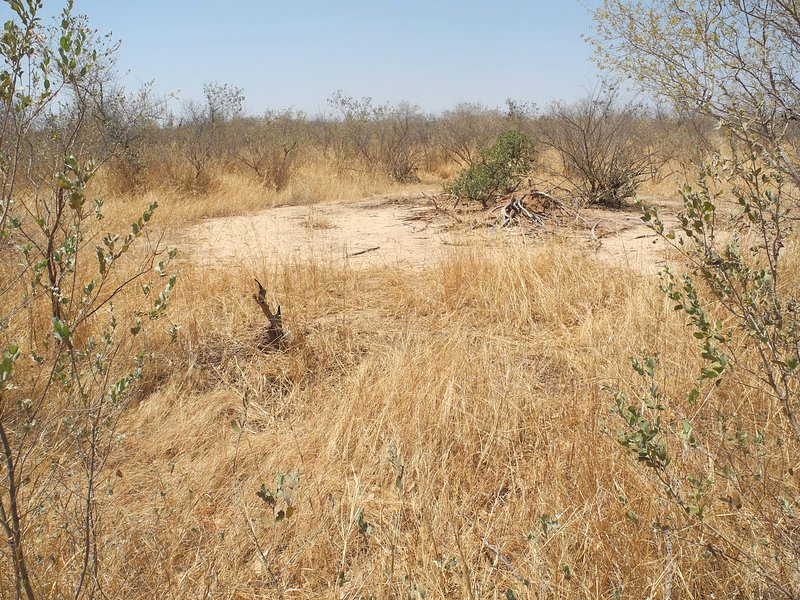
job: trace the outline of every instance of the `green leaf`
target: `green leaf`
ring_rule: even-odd
[[[262,483],[260,490],[256,492],[256,496],[266,503],[271,507],[274,508],[276,503],[275,499],[271,491]]]
[[[54,317],[52,320],[53,330],[53,334],[56,339],[68,345],[71,343],[71,333],[67,325],[60,320]]]
[[[687,399],[690,406],[694,406],[696,403],[699,397],[699,393],[700,393],[699,389],[695,387],[695,388],[690,391]]]
[[[0,382],[7,382],[11,381],[13,372],[14,362],[20,357],[20,350],[19,345],[11,344],[2,352],[2,359],[0,362]]]

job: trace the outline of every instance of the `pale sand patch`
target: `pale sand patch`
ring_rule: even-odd
[[[236,262],[283,264],[311,260],[360,268],[391,265],[402,268],[423,267],[434,263],[455,247],[501,245],[524,238],[532,249],[557,240],[583,248],[609,264],[653,275],[664,265],[663,243],[641,220],[639,212],[633,209],[620,210],[592,207],[582,210],[579,219],[551,219],[542,226],[498,228],[488,216],[481,217],[486,221],[472,227],[466,222],[456,224],[416,198],[376,197],[351,203],[277,207],[253,214],[209,219],[185,230],[179,243],[183,248],[191,248],[191,259],[200,265],[224,267]]]
[[[384,264],[412,267],[430,264],[436,260],[453,237],[443,226],[417,219],[426,208],[371,199],[347,204],[280,207],[249,215],[212,219],[189,228],[184,235],[195,249],[194,259],[202,263],[229,262],[246,258],[282,262],[311,259],[332,262],[349,262],[355,266],[372,266]]]

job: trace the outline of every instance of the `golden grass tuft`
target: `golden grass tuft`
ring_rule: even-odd
[[[335,223],[328,217],[324,214],[312,207],[310,207],[306,216],[302,222],[303,226],[310,229],[321,230],[331,229],[336,227]]]

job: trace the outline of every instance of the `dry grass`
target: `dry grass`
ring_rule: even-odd
[[[332,220],[314,208],[310,207],[307,215],[302,222],[303,226],[312,229],[325,230],[337,227]]]
[[[636,597],[660,593],[668,560],[663,539],[648,526],[656,517],[655,492],[604,431],[610,398],[601,388],[630,378],[627,359],[644,347],[665,351],[668,376],[690,372],[691,343],[652,281],[613,269],[561,247],[535,252],[460,252],[425,272],[335,270],[323,264],[291,264],[265,275],[248,264],[234,270],[198,272],[187,266],[172,315],[184,328],[177,347],[156,339],[158,360],[149,389],[127,413],[120,430],[126,436],[112,457],[101,509],[106,527],[102,556],[107,595],[143,599],[168,593],[173,598],[340,597],[414,597],[415,590],[431,597],[493,597],[513,588],[519,597],[607,597],[615,588]],[[252,332],[261,325],[247,287],[254,274],[269,276],[270,289],[281,302],[292,339],[285,353],[261,354],[255,347]],[[689,545],[681,550],[671,582],[687,596],[738,588],[715,561]],[[293,517],[277,524],[255,492],[282,473],[299,473]],[[634,509],[639,516],[638,525],[625,515]]]
[[[103,533],[98,542],[102,590],[111,598],[418,598],[496,598],[513,589],[516,597],[549,598],[668,597],[760,597],[760,577],[734,561],[724,561],[689,533],[666,537],[652,522],[686,523],[682,514],[659,502],[658,488],[622,451],[613,437],[608,388],[633,386],[629,358],[645,348],[661,353],[665,388],[681,398],[696,376],[695,344],[651,277],[612,267],[563,244],[535,250],[513,247],[454,251],[432,268],[408,272],[391,267],[355,270],[318,262],[287,264],[266,271],[257,263],[202,270],[185,260],[169,316],[183,327],[178,342],[171,345],[165,332],[153,334],[148,342],[153,354],[143,383],[123,415],[96,505]],[[341,175],[319,166],[278,195],[226,174],[219,189],[209,196],[171,196],[156,189],[144,199],[159,197],[172,227],[206,217],[249,211],[288,202],[318,202],[388,191],[375,180]],[[267,282],[270,294],[281,303],[290,340],[284,352],[261,353],[256,340],[263,319],[249,296],[254,275]],[[290,472],[298,474],[293,515],[279,523],[256,492]],[[719,402],[764,403],[757,392],[724,384]],[[115,197],[110,222],[126,223],[144,202]],[[741,520],[727,516],[718,523],[737,539],[749,540]],[[325,220],[310,212],[311,228]]]
[[[142,199],[149,201],[157,200],[170,215],[170,222],[174,227],[204,219],[236,215],[285,205],[311,205],[349,201],[381,194],[390,194],[416,188],[420,185],[429,187],[442,181],[439,174],[422,174],[420,184],[402,184],[391,181],[381,173],[365,170],[344,170],[334,160],[311,154],[303,160],[287,186],[279,191],[264,185],[247,172],[215,168],[208,178],[210,182],[206,187],[193,190],[183,189],[172,184],[167,176],[159,175],[142,190],[119,191],[121,184],[112,180],[104,180],[102,174],[94,184],[99,194],[108,198],[112,202],[127,205],[121,212],[130,211],[143,204]]]

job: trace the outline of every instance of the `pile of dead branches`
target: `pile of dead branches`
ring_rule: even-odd
[[[548,214],[555,206],[557,202],[554,197],[549,194],[535,190],[515,192],[500,197],[501,203],[494,207],[490,212],[499,211],[499,223],[501,227],[508,227],[514,225],[520,225],[524,218],[536,225],[543,225]]]
[[[571,220],[585,221],[580,215],[580,203],[572,197],[560,198],[550,193],[534,189],[529,189],[496,196],[498,201],[488,212],[489,216],[497,213],[495,225],[503,228],[522,225],[526,223],[539,227],[544,226],[548,220],[562,221],[566,219]],[[454,214],[460,200],[456,197],[452,208],[446,208],[445,203],[454,197],[448,194],[440,194],[433,196],[423,193],[424,197],[431,202],[435,211],[446,215],[460,222],[464,221]]]

